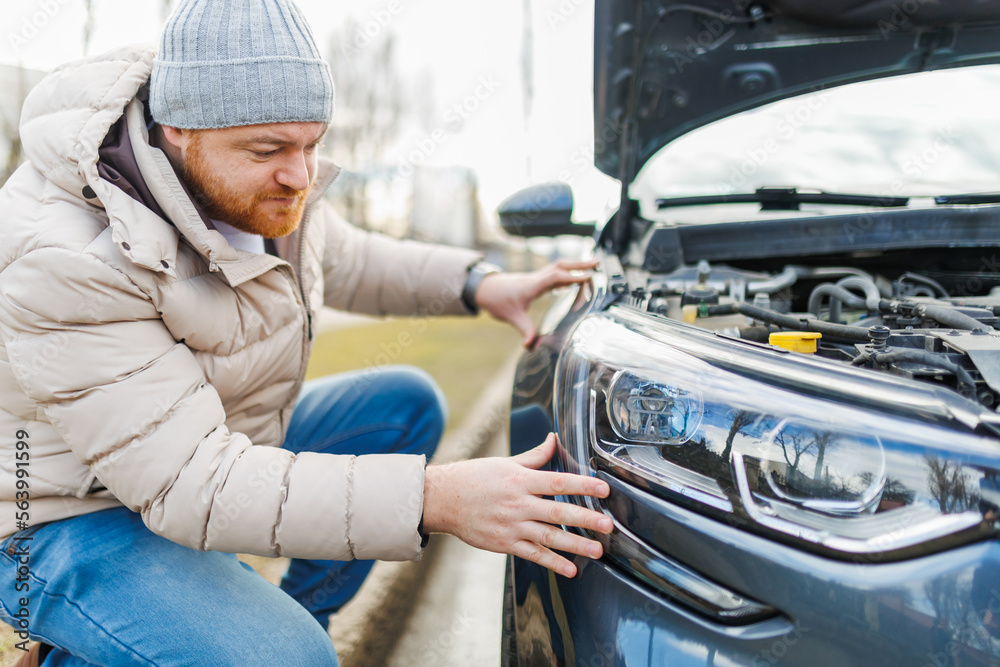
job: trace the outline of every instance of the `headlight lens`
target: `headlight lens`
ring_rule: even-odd
[[[634,317],[612,311],[591,317],[580,323],[560,360],[557,385],[559,431],[570,455],[569,467],[585,473],[592,464],[638,482],[665,497],[709,514],[735,516],[761,531],[839,556],[873,553],[904,558],[916,546],[920,553],[984,536],[998,513],[997,441],[949,423],[931,423],[839,402],[835,394],[820,386],[787,388],[760,380],[756,370],[775,357],[768,352],[725,353],[724,348],[707,346],[702,351],[690,333],[672,342],[670,326],[654,325],[635,326]],[[879,391],[878,380],[861,381],[870,391]]]
[[[660,445],[679,445],[689,440],[698,429],[703,413],[703,406],[699,392],[644,378],[626,371],[615,374],[608,392],[607,409],[609,420],[616,434],[626,441]]]
[[[884,449],[878,436],[845,426],[837,426],[819,421],[794,418],[787,418],[763,438],[759,453],[760,471],[768,486],[767,495],[795,505],[831,514],[848,516],[875,513],[885,487],[886,479]]]

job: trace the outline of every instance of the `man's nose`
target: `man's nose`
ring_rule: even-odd
[[[300,191],[305,190],[309,187],[311,179],[307,158],[303,155],[298,155],[289,158],[281,167],[275,175],[276,180],[282,185]]]

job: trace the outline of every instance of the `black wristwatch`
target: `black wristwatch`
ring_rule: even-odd
[[[501,272],[501,268],[485,261],[479,261],[468,268],[468,276],[461,295],[463,303],[468,310],[473,314],[477,314],[479,310],[475,300],[475,295],[483,279],[488,275]]]
[[[420,548],[426,548],[429,542],[430,534],[424,532],[423,523],[423,516],[421,516],[418,526],[417,530],[418,534],[421,539]]]
[[[430,534],[424,532],[424,513],[422,508],[421,514],[417,529],[418,534],[421,539],[420,545],[421,549],[426,548],[429,542]],[[426,469],[429,464],[429,460],[425,457],[424,461],[425,477],[426,475]]]

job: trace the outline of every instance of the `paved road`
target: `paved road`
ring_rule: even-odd
[[[493,667],[500,664],[500,636],[505,556],[472,548],[452,536],[436,535],[432,539],[441,541],[440,552],[428,574],[412,613],[386,667]],[[502,431],[491,443],[485,456],[505,455],[506,434]]]

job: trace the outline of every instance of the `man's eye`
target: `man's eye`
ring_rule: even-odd
[[[250,151],[254,156],[259,159],[266,159],[272,157],[279,151],[275,150],[271,151]]]

